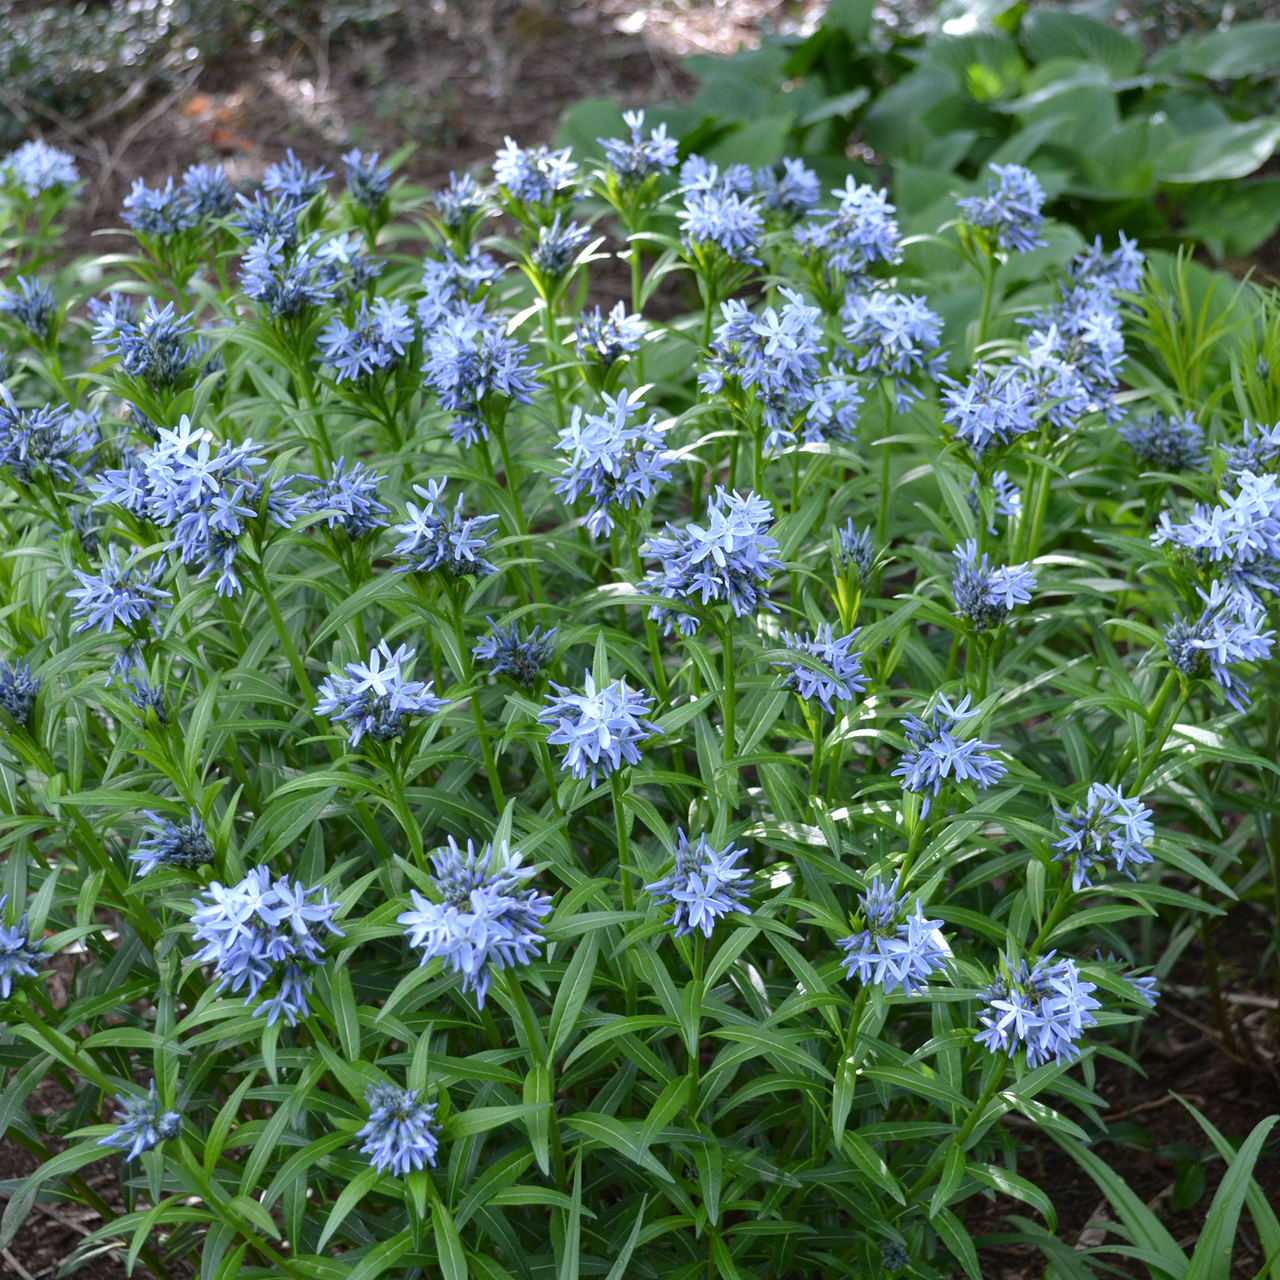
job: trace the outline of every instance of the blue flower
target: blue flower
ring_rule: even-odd
[[[64,482],[79,486],[92,454],[100,442],[97,411],[72,410],[66,406],[19,410],[5,387],[0,383],[0,465],[9,469],[15,481],[28,485],[40,474],[49,474]]]
[[[231,213],[235,205],[233,193],[225,172],[221,166],[192,165],[184,173],[182,188],[182,196],[192,216],[199,221],[225,217]]]
[[[144,876],[161,867],[195,868],[213,863],[215,856],[215,849],[208,836],[205,824],[196,809],[191,807],[187,823],[176,823],[168,819],[162,819],[152,811],[144,811],[151,822],[145,829],[150,835],[140,842],[138,850],[130,855],[130,859],[138,863],[138,875]]]
[[[668,173],[678,161],[677,141],[668,137],[664,122],[652,129],[648,139],[643,138],[644,110],[623,112],[623,119],[630,132],[630,139],[598,138],[597,142],[603,147],[607,163],[624,189],[637,187],[650,175]]]
[[[434,193],[434,201],[439,212],[441,221],[447,229],[456,233],[465,229],[470,221],[487,208],[488,199],[471,174],[465,172],[460,180],[452,171],[448,187]]]
[[[29,663],[19,662],[11,664],[6,660],[0,662],[0,705],[12,718],[19,727],[25,728],[29,727],[36,699],[42,686],[42,680],[39,676],[32,677]]]
[[[644,423],[630,423],[631,415],[642,413],[646,406],[624,388],[615,397],[604,392],[605,414],[588,414],[575,405],[569,426],[561,432],[556,446],[570,456],[562,474],[552,479],[552,488],[572,504],[586,492],[594,502],[585,522],[594,536],[610,533],[614,526],[613,505],[623,510],[638,508],[655,492],[658,485],[671,481],[671,461],[653,415]]]
[[[1274,475],[1258,476],[1246,471],[1237,478],[1238,490],[1220,489],[1218,506],[1194,505],[1189,521],[1175,526],[1168,511],[1163,512],[1151,540],[1154,545],[1169,544],[1188,553],[1198,566],[1220,568],[1233,592],[1257,601],[1257,590],[1280,591],[1280,483]]]
[[[414,492],[426,501],[422,508],[411,502],[406,502],[406,520],[392,529],[402,537],[393,553],[408,562],[399,568],[399,572],[440,570],[456,577],[472,575],[478,578],[495,573],[497,568],[483,557],[487,551],[490,526],[497,523],[498,517],[492,514],[466,518],[462,514],[464,496],[460,494],[454,512],[449,515],[442,500],[447,476],[423,486],[415,485]]]
[[[357,147],[341,157],[345,170],[347,190],[355,204],[369,211],[376,210],[388,193],[391,180],[391,167],[378,165],[379,153],[375,152],[366,159]]]
[[[639,315],[628,314],[624,302],[618,301],[606,317],[602,317],[598,306],[591,312],[582,312],[575,324],[573,342],[578,359],[583,362],[595,361],[607,370],[624,355],[633,353],[638,350],[645,334],[644,322]]]
[[[1154,470],[1172,472],[1204,469],[1207,460],[1203,450],[1205,433],[1192,414],[1166,416],[1157,412],[1119,428],[1119,435],[1129,444],[1137,458]]]
[[[538,721],[549,727],[548,744],[563,746],[565,750],[561,766],[576,779],[590,778],[591,786],[595,787],[600,776],[608,777],[625,765],[634,765],[641,759],[640,744],[661,731],[644,716],[652,707],[652,699],[645,693],[628,688],[624,678],[597,688],[592,673],[586,672],[582,695],[552,683],[555,694],[544,695],[549,705],[539,713]]]
[[[255,192],[252,201],[242,193],[234,197],[240,206],[240,211],[230,225],[245,239],[252,242],[278,240],[285,249],[292,250],[297,242],[300,205],[286,198],[265,199],[260,192]]]
[[[378,498],[378,487],[381,477],[359,461],[349,464],[345,458],[340,458],[333,463],[331,478],[325,482],[318,482],[306,500],[309,511],[327,514],[327,523],[330,530],[341,527],[353,542],[386,524],[380,517],[389,514],[389,510]]]
[[[140,713],[140,722],[145,728],[148,709],[154,711],[160,726],[167,726],[169,719],[162,686],[153,684],[145,667],[132,665],[132,655],[130,655],[129,669],[121,676],[121,683],[127,698]],[[113,665],[113,672],[117,669]]]
[[[686,246],[695,254],[704,245],[715,245],[731,260],[745,264],[760,265],[757,253],[759,238],[764,229],[763,219],[754,197],[745,197],[718,187],[708,191],[692,190],[685,194],[685,207],[677,213]]]
[[[1176,616],[1164,633],[1167,655],[1170,662],[1183,677],[1192,678],[1208,673],[1219,686],[1227,702],[1238,711],[1245,712],[1250,704],[1248,684],[1234,667],[1267,660],[1274,643],[1274,631],[1262,629],[1266,619],[1265,611],[1250,593],[1232,590],[1221,581],[1215,581],[1207,595],[1201,591],[1206,607],[1195,625],[1189,625]]]
[[[1007,766],[986,753],[996,749],[995,745],[974,739],[957,739],[953,732],[960,723],[978,714],[978,709],[969,710],[971,697],[967,694],[954,708],[944,695],[940,695],[929,723],[909,714],[903,723],[909,748],[891,774],[900,777],[903,790],[921,794],[924,798],[920,817],[928,813],[931,800],[939,794],[945,781],[953,777],[956,782],[972,781],[984,790],[995,784],[1007,772]]]
[[[39,341],[47,341],[54,327],[58,310],[53,291],[49,286],[33,277],[19,276],[14,279],[18,289],[0,291],[0,313],[8,315]]]
[[[324,184],[333,177],[333,173],[322,168],[310,169],[297,159],[290,147],[285,161],[268,165],[265,170],[262,187],[270,193],[286,198],[300,205],[306,204],[324,189]]]
[[[750,869],[736,864],[748,851],[730,844],[722,850],[715,850],[703,833],[692,846],[683,829],[678,829],[672,870],[666,877],[645,886],[657,905],[670,905],[674,908],[670,920],[676,937],[685,936],[700,928],[707,939],[711,937],[717,920],[733,912],[750,915],[749,908],[744,903],[749,891],[746,883],[752,874]]]
[[[397,916],[411,946],[422,950],[421,965],[439,956],[448,968],[463,975],[463,991],[473,990],[482,1009],[493,972],[528,963],[539,955],[543,940],[541,919],[551,911],[551,898],[524,884],[535,872],[521,866],[521,855],[503,843],[496,849],[488,844],[478,856],[470,839],[464,855],[453,837],[432,856],[435,885],[444,901],[433,902],[411,889],[412,909]]]
[[[118,1148],[125,1151],[125,1159],[134,1160],[143,1152],[154,1149],[162,1140],[175,1138],[181,1133],[182,1116],[174,1111],[162,1111],[153,1080],[147,1095],[115,1095],[123,1113],[114,1132],[98,1140],[98,1146]]]
[[[942,416],[943,422],[952,428],[954,438],[965,443],[975,459],[980,459],[988,449],[1010,444],[1014,439],[1035,429],[1034,411],[1037,403],[1034,388],[1021,371],[1012,366],[999,366],[993,371],[978,361],[966,383],[962,384],[947,377],[942,378],[945,387],[941,399],[946,408]]]
[[[761,607],[777,612],[768,599],[767,585],[773,573],[784,567],[774,556],[779,544],[766,531],[774,520],[771,506],[757,494],[728,493],[719,485],[709,501],[706,528],[690,522],[683,530],[667,525],[667,535],[651,538],[643,554],[661,560],[661,568],[652,573],[637,589],[673,601],[690,602],[699,598],[703,607],[715,602],[727,603],[737,617],[747,616]],[[674,614],[667,606],[656,605],[648,616],[670,627],[675,624],[685,636],[698,631],[699,620],[687,614]]]
[[[1103,783],[1092,783],[1088,790],[1085,804],[1067,812],[1054,808],[1063,836],[1050,846],[1058,851],[1057,857],[1073,865],[1073,887],[1077,892],[1090,883],[1089,876],[1093,865],[1113,858],[1117,870],[1133,878],[1129,866],[1152,862],[1152,855],[1142,845],[1155,834],[1150,811],[1138,797],[1126,798],[1118,788]]]
[[[322,270],[328,264],[300,245],[291,258],[286,256],[286,241],[278,237],[255,239],[245,256],[241,278],[241,288],[247,297],[261,304],[277,318],[299,317],[309,308],[332,300],[339,285],[331,273]]]
[[[855,693],[865,690],[867,681],[862,665],[863,653],[850,651],[859,629],[833,640],[831,623],[818,627],[814,637],[782,631],[781,640],[787,648],[815,659],[825,669],[819,672],[806,665],[775,662],[775,666],[787,672],[782,687],[795,691],[803,700],[816,699],[828,713],[835,713],[834,701],[852,701]]]
[[[1031,592],[1036,588],[1036,578],[1026,565],[990,567],[987,552],[978,560],[976,539],[971,539],[952,553],[957,563],[953,575],[951,589],[956,608],[955,615],[970,620],[978,631],[1001,625],[1013,607],[1031,602]]]
[[[856,974],[862,985],[879,985],[887,995],[900,988],[906,995],[925,994],[929,977],[943,970],[950,954],[940,932],[943,921],[925,919],[918,900],[915,915],[909,914],[906,900],[899,895],[899,878],[887,885],[877,876],[859,897],[861,930],[837,942],[847,955],[842,962],[849,980]]]
[[[1280,455],[1280,425],[1255,427],[1246,419],[1243,425],[1242,444],[1225,448],[1225,472],[1237,481],[1247,472],[1257,476],[1276,470],[1275,464]],[[1203,458],[1199,465],[1203,466]]]
[[[1068,956],[1055,961],[1051,951],[1029,967],[1024,958],[1015,965],[1002,955],[997,980],[981,992],[984,1007],[979,1016],[980,1029],[974,1039],[993,1054],[1003,1052],[1012,1057],[1020,1047],[1025,1047],[1027,1067],[1033,1069],[1052,1060],[1061,1063],[1074,1061],[1081,1053],[1077,1043],[1086,1029],[1097,1024],[1091,1012],[1102,1006],[1091,994],[1097,986],[1081,980],[1078,964]]]
[[[937,355],[942,329],[941,319],[928,308],[923,296],[910,297],[884,290],[868,292],[850,291],[841,311],[844,337],[853,350],[858,371],[892,379],[898,412],[906,412],[913,399],[924,399],[920,391],[900,379],[920,370],[932,378],[940,375],[944,358]]]
[[[196,225],[197,220],[181,191],[175,186],[171,176],[162,188],[149,188],[143,178],[135,179],[130,192],[123,203],[123,221],[134,231],[144,235],[163,238],[180,234]]]
[[[590,232],[588,228],[571,221],[565,226],[561,227],[561,215],[557,212],[551,224],[540,227],[537,244],[530,250],[529,259],[533,267],[547,276],[556,279],[562,277],[569,268],[579,247],[588,239]]]
[[[464,257],[459,257],[446,247],[441,258],[425,258],[420,281],[424,294],[417,304],[417,313],[426,334],[432,332],[440,322],[448,317],[461,316],[479,320],[484,308],[470,305],[482,301],[490,286],[500,278],[504,270],[490,254],[483,253],[473,244]]]
[[[545,145],[523,150],[509,137],[505,137],[505,146],[497,151],[493,169],[494,180],[507,196],[515,200],[545,204],[562,195],[572,193],[578,183],[578,165],[571,158],[571,148],[551,152]]]
[[[141,315],[119,294],[112,293],[106,305],[95,299],[90,301],[89,311],[97,323],[92,339],[119,358],[123,373],[146,382],[154,389],[172,387],[187,369],[206,358],[209,349],[203,340],[189,341],[193,321],[190,316],[177,317],[172,301],[159,309],[154,299],[148,297]]]
[[[841,573],[847,572],[851,567],[856,574],[860,584],[864,585],[871,579],[876,559],[876,551],[870,530],[856,531],[851,517],[837,532],[835,557]]]
[[[30,941],[28,917],[25,913],[17,925],[7,925],[4,921],[3,909],[8,899],[8,894],[0,897],[0,999],[10,998],[15,979],[26,977],[37,977],[39,971],[36,966],[44,957],[43,946],[38,942],[34,944]]]
[[[850,380],[839,377],[829,377],[813,385],[810,392],[811,399],[800,422],[801,439],[805,445],[814,445],[826,442],[853,442],[863,398],[856,385]],[[788,438],[784,433],[777,437],[779,443],[788,443]]]
[[[507,336],[505,323],[469,314],[458,314],[444,317],[425,340],[424,385],[435,391],[443,408],[483,420],[484,401],[491,395],[522,403],[530,403],[534,386],[531,369],[522,363],[529,349]]]
[[[272,884],[268,867],[261,866],[251,869],[240,883],[225,887],[215,880],[193,903],[197,908],[192,917],[195,939],[206,944],[195,956],[197,963],[213,965],[218,991],[247,989],[245,1007],[252,1005],[268,982],[275,981],[277,994],[263,1001],[255,1012],[266,1015],[269,1026],[282,1016],[290,1027],[309,1014],[310,971],[323,962],[323,940],[327,935],[345,936],[332,922],[340,903],[330,903],[327,890],[304,889],[300,883],[281,877]],[[320,901],[309,901],[317,892],[323,892]]]
[[[1023,506],[1021,490],[1010,480],[1007,471],[1000,470],[993,473],[990,479],[994,498],[993,515],[1002,515],[1011,520],[1020,518]],[[981,519],[981,504],[979,494],[979,481],[976,473],[971,477],[967,495],[968,504],[976,519]],[[990,534],[995,535],[997,530],[994,524],[990,524],[987,529]]]
[[[349,745],[354,749],[366,735],[374,742],[384,742],[402,736],[408,716],[428,716],[449,705],[449,701],[432,695],[433,681],[415,681],[407,678],[416,652],[400,645],[393,654],[384,638],[371,652],[367,662],[349,662],[344,669],[345,674],[326,677],[319,689],[320,700],[315,709],[316,714],[350,726]]]
[[[540,681],[555,654],[557,634],[555,630],[545,633],[536,625],[527,639],[521,639],[519,627],[515,621],[504,628],[487,618],[493,632],[479,641],[471,651],[477,660],[487,662],[492,675],[506,674],[525,688],[531,688]]]
[[[816,174],[797,158],[784,158],[781,162],[782,172],[778,173],[775,168],[758,167],[754,176],[754,190],[760,198],[763,209],[788,225],[809,212],[820,198],[820,184]]]
[[[957,203],[967,221],[974,226],[990,230],[1001,249],[1023,254],[1048,243],[1039,234],[1043,221],[1042,209],[1045,199],[1044,192],[1035,176],[1021,165],[993,165],[989,168],[994,177],[988,180],[988,196],[961,199]]]
[[[19,187],[29,199],[35,200],[44,192],[61,188],[70,189],[78,184],[79,176],[74,159],[67,153],[38,140],[25,143],[7,154],[0,164],[0,179],[5,185]]]
[[[74,630],[80,632],[96,628],[101,633],[109,632],[117,625],[134,630],[148,622],[158,634],[160,627],[155,614],[158,607],[171,598],[171,593],[155,586],[163,571],[162,566],[155,564],[145,568],[119,564],[115,545],[109,547],[97,575],[74,570],[81,587],[67,591],[67,596],[76,602],[70,616],[81,620]]]
[[[1101,236],[1074,259],[1068,270],[1070,279],[1077,285],[1103,289],[1111,293],[1120,292],[1134,294],[1141,290],[1146,258],[1138,248],[1136,240],[1129,239],[1122,230],[1119,234],[1119,248],[1109,253],[1102,249]]]
[[[1121,975],[1123,980],[1131,987],[1137,1000],[1149,1008],[1154,1008],[1159,997],[1158,979],[1153,975],[1140,976],[1133,972]]]
[[[752,172],[746,164],[729,165],[722,174],[717,164],[706,160],[698,155],[690,155],[682,164],[679,175],[679,191],[683,193],[698,193],[705,194],[715,192],[745,196],[752,194],[754,187]]]
[[[865,184],[859,186],[850,175],[843,189],[831,190],[839,202],[836,210],[816,210],[794,230],[795,241],[802,249],[820,252],[833,268],[855,277],[864,274],[869,266],[876,261],[900,263],[899,226],[894,216],[895,206],[888,202],[886,191]]]
[[[370,1163],[380,1173],[390,1171],[393,1176],[405,1176],[413,1170],[436,1165],[439,1128],[434,1122],[437,1104],[419,1101],[419,1090],[403,1089],[386,1082],[376,1082],[366,1087],[365,1100],[370,1109],[369,1120],[354,1136],[366,1139],[359,1150],[370,1157]]]
[[[321,358],[333,367],[337,381],[365,379],[376,372],[396,368],[414,336],[414,323],[404,302],[378,296],[370,307],[366,298],[361,300],[360,310],[351,326],[340,317],[334,316],[316,338]]]

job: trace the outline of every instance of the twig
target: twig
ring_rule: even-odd
[[[24,1280],[34,1280],[32,1274],[14,1256],[7,1247],[0,1251],[7,1268],[8,1267]]]
[[[1125,1110],[1103,1116],[1103,1120],[1108,1123],[1162,1107],[1168,1103],[1176,1100],[1174,1095],[1170,1093],[1159,1099],[1146,1101]],[[1184,1096],[1202,1106],[1205,1104],[1202,1096],[1188,1093]]]

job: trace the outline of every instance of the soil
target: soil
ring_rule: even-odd
[[[353,146],[390,153],[410,141],[416,148],[402,169],[413,181],[438,186],[452,171],[487,162],[509,132],[525,144],[551,140],[562,108],[584,97],[609,95],[627,106],[686,99],[695,85],[679,60],[691,52],[731,52],[740,41],[754,42],[765,23],[804,31],[821,6],[779,0],[516,0],[423,0],[403,6],[399,33],[324,41],[313,30],[263,36],[253,28],[179,92],[155,99],[129,125],[106,136],[50,128],[47,139],[76,153],[89,180],[84,207],[69,222],[67,247],[72,256],[115,250],[114,238],[95,234],[119,227],[118,208],[132,181],[143,175],[152,185],[196,162],[221,161],[235,181],[253,182],[291,147],[302,160],[340,171],[340,154]],[[1095,1090],[1106,1100],[1111,1138],[1099,1150],[1190,1251],[1222,1173],[1222,1161],[1207,1163],[1203,1193],[1191,1207],[1172,1209],[1178,1172],[1209,1144],[1175,1094],[1194,1102],[1221,1132],[1238,1143],[1261,1118],[1280,1110],[1280,1021],[1270,960],[1264,977],[1267,917],[1248,903],[1235,908],[1218,929],[1220,1002],[1211,998],[1204,949],[1187,948],[1153,1016],[1141,1027],[1136,1054],[1145,1076],[1100,1057]],[[1096,1186],[1048,1137],[1016,1117],[1007,1123],[1024,1150],[1019,1159],[1058,1208],[1060,1238],[1071,1244],[1120,1243],[1090,1224],[1111,1215]],[[51,1278],[101,1220],[78,1204],[41,1203],[0,1260],[0,1274],[22,1280]],[[1043,1274],[1045,1260],[1033,1246],[999,1241],[1010,1214],[1036,1214],[1002,1197],[970,1204],[967,1223],[973,1235],[992,1238],[980,1251],[983,1275],[991,1280],[1030,1280]],[[1231,1276],[1255,1276],[1265,1262],[1246,1212],[1242,1216]],[[115,1157],[89,1166],[82,1175],[116,1212],[124,1211]],[[1280,1205],[1280,1135],[1276,1131],[1256,1167],[1256,1178],[1272,1204]],[[114,1280],[125,1275],[122,1248],[92,1256],[75,1274],[88,1280]],[[0,1140],[0,1181],[24,1177],[36,1159],[9,1139]],[[27,1103],[39,1115],[61,1110],[66,1101],[52,1085]],[[1280,276],[1280,239],[1258,253],[1255,263]],[[1146,1276],[1140,1264],[1109,1256],[1125,1275]],[[606,305],[612,281],[597,282]]]

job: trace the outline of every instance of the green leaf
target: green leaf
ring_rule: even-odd
[[[329,1213],[317,1244],[317,1249],[322,1250],[357,1204],[373,1187],[381,1176],[376,1168],[368,1167],[361,1171],[344,1187]]]
[[[432,1222],[441,1280],[467,1280],[468,1271],[466,1258],[461,1239],[448,1208],[437,1199],[432,1200]]]
[[[1187,135],[1165,150],[1159,158],[1155,170],[1157,178],[1166,183],[1189,185],[1245,177],[1260,168],[1272,155],[1280,138],[1280,120],[1270,117],[1260,117],[1249,121],[1230,124]]]
[[[552,1011],[548,1032],[550,1042],[549,1061],[555,1062],[570,1041],[590,990],[595,971],[599,933],[594,931],[588,934],[578,946],[559,986]]]
[[[605,1280],[625,1280],[628,1267],[643,1225],[645,1211],[647,1204],[647,1194],[642,1199],[631,1231],[626,1242],[616,1259]]]
[[[932,1215],[930,1220],[939,1237],[961,1264],[970,1280],[983,1280],[975,1247],[969,1234],[958,1218],[949,1210],[944,1208]]]
[[[567,1214],[564,1244],[557,1275],[558,1280],[579,1280],[580,1274],[581,1227],[582,1211],[582,1159],[580,1151],[575,1162],[573,1188],[570,1205]]]
[[[898,1179],[889,1169],[882,1157],[863,1139],[856,1132],[845,1132],[842,1141],[842,1147],[852,1162],[873,1182],[889,1193],[900,1204],[906,1205],[906,1197]]]

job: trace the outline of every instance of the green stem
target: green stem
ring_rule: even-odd
[[[809,797],[811,812],[816,812],[823,750],[823,719],[821,706],[814,707],[814,714],[810,715],[807,703],[804,707],[806,717],[810,722],[813,745],[813,754],[811,759]]]
[[[303,660],[294,643],[270,586],[264,562],[260,560],[253,563],[251,571],[257,582],[260,593],[267,607],[288,663],[301,692],[306,701],[307,709],[310,714],[315,704],[314,690],[307,674]]]
[[[636,240],[631,243],[630,259],[632,290],[632,311],[639,317],[642,313],[641,297],[642,283],[642,259],[640,242]],[[644,384],[644,353],[642,340],[634,355],[637,388]]]
[[[546,1042],[515,969],[508,968],[502,971],[507,991],[516,1007],[528,1042],[533,1065],[544,1070],[554,1083],[553,1066],[549,1059]],[[550,1105],[548,1132],[552,1170],[558,1190],[565,1194],[568,1188],[567,1173],[553,1095]]]
[[[634,891],[629,854],[629,822],[626,814],[622,770],[612,771],[610,778],[617,845],[620,878],[624,908],[628,912],[634,911]]]
[[[730,815],[736,806],[737,788],[737,771],[731,766],[736,754],[736,728],[735,724],[736,702],[736,678],[732,622],[727,622],[722,631],[723,680],[721,698],[721,707],[723,724],[722,765]]]
[[[558,344],[558,338],[556,332],[556,316],[550,300],[544,299],[545,304],[542,310],[543,327],[548,366],[554,366],[557,362],[555,350]],[[546,375],[553,391],[556,406],[557,424],[559,431],[563,432],[566,424],[564,400],[559,372],[553,369]]]
[[[545,606],[545,598],[536,561],[531,544],[528,525],[523,508],[520,491],[520,477],[511,457],[505,427],[505,416],[493,426],[493,433],[497,440],[507,483],[507,489],[513,508],[517,531],[522,540],[522,549],[527,558],[531,590],[534,600]]]
[[[1004,1059],[997,1058],[991,1078],[962,1127],[954,1134],[950,1142],[941,1144],[921,1177],[906,1192],[908,1203],[915,1200],[930,1184],[937,1172],[942,1166],[951,1147],[958,1146],[963,1150],[964,1144],[979,1122],[986,1108],[1001,1086],[1007,1065]]]
[[[1057,899],[1048,916],[1040,928],[1028,952],[1028,959],[1034,960],[1075,901],[1076,895],[1073,888],[1071,874],[1064,875]]]
[[[476,733],[480,743],[483,762],[498,815],[502,814],[507,806],[480,700],[479,688],[473,685],[469,698]],[[453,628],[463,670],[461,674],[464,684],[472,684],[473,676],[469,647],[467,643],[463,618],[462,587],[450,578],[449,588],[453,617]]]
[[[982,272],[983,278],[983,293],[982,302],[975,342],[975,360],[977,356],[977,350],[985,342],[992,304],[996,269],[996,265],[988,250],[986,258],[986,269]]]
[[[699,1078],[700,1068],[701,1010],[705,952],[705,938],[700,930],[693,930],[693,980],[697,1004],[691,1028],[691,1034],[686,1047],[688,1052],[687,1073],[688,1080],[687,1115],[690,1124],[696,1126],[700,1111],[698,1104]]]
[[[1132,795],[1140,795],[1143,786],[1153,770],[1164,747],[1171,730],[1185,706],[1189,696],[1189,690],[1184,688],[1180,693],[1179,697],[1168,719],[1163,722],[1157,737],[1143,760],[1139,762],[1138,774],[1132,786]]]

